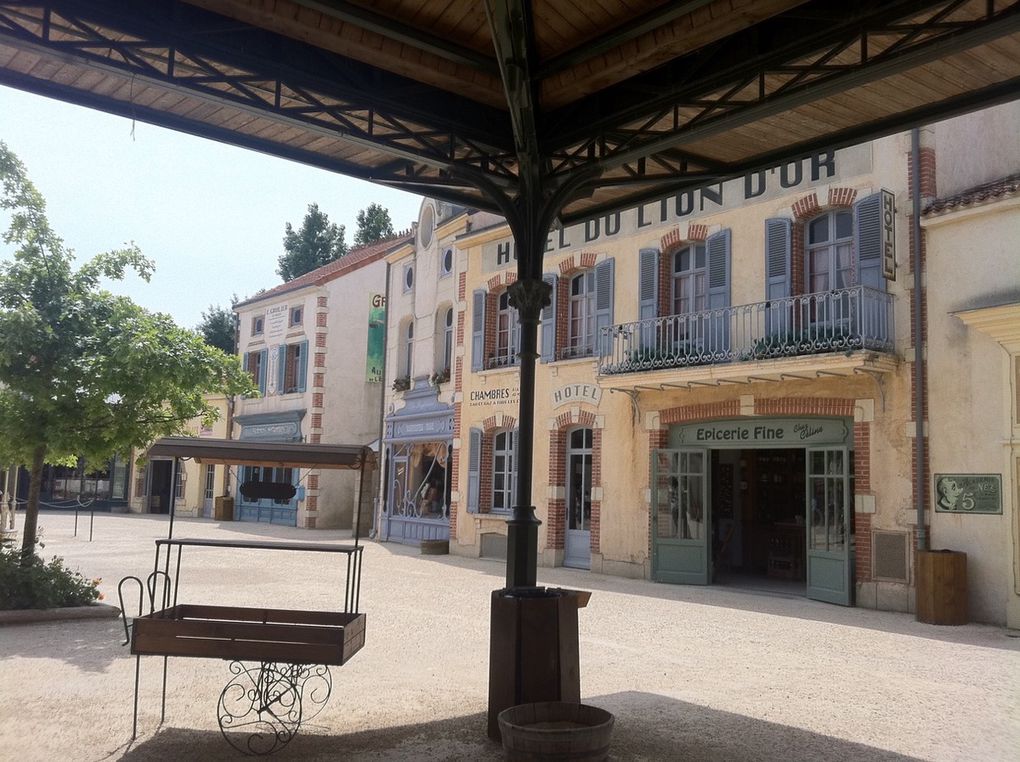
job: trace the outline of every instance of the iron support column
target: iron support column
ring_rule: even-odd
[[[520,389],[518,433],[517,491],[512,517],[508,522],[507,557],[507,588],[536,587],[538,528],[541,522],[537,519],[532,501],[536,362],[538,358],[538,328],[542,308],[550,303],[551,286],[541,278],[544,237],[537,224],[531,226],[526,223],[512,226],[518,258],[518,279],[510,288],[510,304],[518,310],[521,329],[520,364]]]

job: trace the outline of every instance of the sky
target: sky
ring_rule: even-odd
[[[310,203],[317,203],[333,222],[345,225],[348,245],[354,241],[356,213],[374,201],[388,208],[395,230],[407,228],[418,217],[421,197],[288,161],[0,86],[0,139],[22,160],[33,183],[46,199],[50,225],[82,261],[133,240],[157,266],[149,284],[134,276],[108,286],[150,310],[170,313],[179,325],[194,328],[210,305],[229,306],[233,293],[242,299],[282,282],[276,271],[287,221],[299,228]],[[0,259],[9,259],[14,248],[0,242]],[[0,221],[4,231],[9,221],[3,216]]]

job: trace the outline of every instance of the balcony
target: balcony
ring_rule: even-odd
[[[700,312],[645,320],[603,328],[600,337],[598,368],[600,377],[725,364],[755,363],[833,353],[851,354],[857,349],[887,353],[893,350],[893,299],[889,293],[862,286]]]

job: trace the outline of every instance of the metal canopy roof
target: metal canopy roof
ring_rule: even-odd
[[[331,469],[360,469],[371,455],[368,447],[352,445],[273,443],[189,437],[166,437],[156,441],[148,450],[147,457],[189,457],[202,464],[216,464]]]
[[[567,223],[774,164],[781,160],[862,140],[1016,97],[1020,83],[1020,1],[995,0],[829,2],[825,0],[484,0],[274,0],[0,0],[0,83],[312,164],[356,177],[506,214],[506,201],[529,196],[520,187],[539,181],[546,192],[561,192],[560,218]]]

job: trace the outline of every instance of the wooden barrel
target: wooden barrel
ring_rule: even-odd
[[[498,717],[506,759],[521,762],[535,762],[539,760],[586,761],[604,760],[608,757],[614,716],[607,711],[594,706],[564,702],[542,702],[515,706],[501,712]]]
[[[947,550],[933,550],[917,552],[916,607],[916,619],[921,622],[939,625],[962,625],[968,623],[968,602],[966,553]]]

